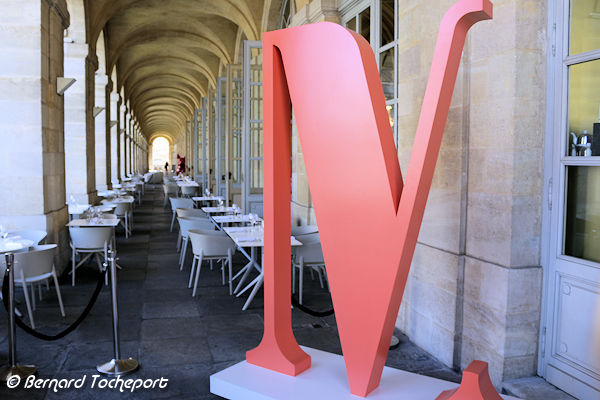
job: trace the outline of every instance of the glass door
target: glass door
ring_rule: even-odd
[[[207,108],[208,124],[208,187],[211,193],[215,193],[216,183],[215,175],[216,169],[216,117],[217,99],[215,89],[210,88],[208,92],[208,106]]]
[[[241,205],[241,181],[242,159],[242,128],[243,124],[242,115],[242,102],[243,104],[242,91],[243,86],[242,77],[242,65],[227,65],[227,115],[226,122],[227,126],[226,130],[229,134],[227,137],[229,141],[227,148],[228,159],[227,164],[228,188],[227,199],[233,203]]]
[[[244,45],[243,70],[243,117],[242,188],[242,204],[245,213],[253,213],[263,216],[263,164],[262,105],[262,43],[258,41],[251,41],[245,40]]]
[[[203,178],[202,145],[202,108],[194,110],[193,133],[193,164],[194,172],[193,177],[195,181],[201,184],[203,183]]]
[[[201,160],[202,182],[202,189],[205,190],[208,186],[209,178],[208,145],[208,118],[207,114],[208,106],[208,100],[205,96],[202,99],[201,117],[202,115],[201,122],[199,132],[200,137],[199,144],[199,155],[201,156]]]
[[[596,0],[562,0],[556,12],[558,40],[554,47],[553,78],[549,84],[553,85],[554,107],[549,114],[555,116],[551,126],[553,139],[551,182],[556,189],[548,193],[551,224],[545,307],[546,313],[541,342],[543,358],[542,372],[551,383],[581,399],[600,399],[600,89],[600,2]]]
[[[215,154],[216,164],[215,168],[216,188],[216,194],[220,196],[227,197],[227,193],[226,177],[225,173],[226,169],[226,133],[225,129],[226,107],[226,77],[217,77],[216,102],[216,125],[215,129],[216,133],[216,150]]]

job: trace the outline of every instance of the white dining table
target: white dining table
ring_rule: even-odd
[[[10,235],[5,238],[0,238],[0,254],[18,251],[21,250],[26,249],[34,245],[34,242],[31,240],[22,238],[18,236],[10,236]]]
[[[233,207],[202,207],[201,210],[208,214],[227,213],[232,213],[236,211],[237,210]]]
[[[179,187],[186,186],[200,187],[198,186],[200,185],[196,182],[194,181],[188,181],[182,180],[176,182]]]
[[[196,196],[192,197],[192,200],[195,201],[224,201],[224,197],[220,196],[214,196],[210,195],[212,196]]]
[[[263,221],[261,217],[255,217],[252,220],[249,215],[239,214],[229,214],[227,215],[216,215],[211,217],[215,222],[219,224],[234,223],[250,223],[254,221],[260,222]]]
[[[117,218],[100,218],[96,219],[75,219],[66,224],[67,227],[114,227],[118,226],[120,220]]]
[[[252,290],[242,309],[246,310],[263,284],[264,280],[264,273],[263,266],[256,261],[256,256],[258,249],[264,250],[264,231],[262,227],[224,227],[222,229],[234,242],[240,251],[249,261],[232,279],[233,280],[241,275],[240,281],[234,291],[237,298],[252,287]],[[252,271],[255,270],[260,274],[242,289],[240,289]],[[290,236],[291,246],[302,246],[302,243],[293,236]],[[245,249],[250,247],[250,255]]]
[[[132,196],[125,196],[123,197],[119,197],[112,199],[107,198],[107,199],[102,200],[103,205],[104,204],[119,203],[133,203],[134,201],[134,197]]]

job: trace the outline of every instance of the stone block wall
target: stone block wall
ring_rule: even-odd
[[[68,219],[65,205],[63,101],[56,91],[56,78],[63,75],[63,30],[69,25],[69,15],[64,0],[42,0],[38,1],[4,1],[0,15],[0,46],[3,50],[3,67],[0,79],[0,119],[3,130],[1,134],[3,144],[0,148],[0,167],[4,172],[0,180],[0,222],[8,229],[38,229],[48,231],[47,243],[58,243],[57,268],[66,264],[68,247],[65,225]]]

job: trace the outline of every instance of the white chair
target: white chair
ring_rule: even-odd
[[[169,199],[171,204],[172,212],[172,219],[170,228],[170,232],[172,232],[175,219],[176,215],[176,209],[179,208],[188,208],[192,209],[194,207],[194,203],[192,199],[188,198],[184,198],[170,197]]]
[[[44,245],[34,246],[30,251],[17,253],[14,254],[15,268],[15,282],[22,285],[30,322],[32,328],[35,329],[35,323],[33,317],[33,310],[35,310],[35,299],[34,284],[40,282],[47,281],[52,278],[55,286],[61,314],[64,318],[65,313],[54,264],[54,257],[57,244]],[[3,276],[6,267],[5,263],[2,263],[0,270]],[[28,289],[28,284],[31,284],[31,298],[30,300]]]
[[[232,256],[236,250],[235,243],[225,234],[219,231],[212,231],[189,229],[188,233],[192,246],[192,250],[194,255],[188,287],[191,287],[193,276],[194,278],[194,284],[192,296],[195,297],[201,267],[203,260],[216,260],[222,262],[222,284],[225,284],[225,267],[228,266],[229,295],[232,295]]]
[[[313,242],[311,243],[303,244],[303,246],[299,246],[296,250],[296,259],[292,262],[293,267],[292,274],[293,280],[295,275],[295,270],[298,269],[299,273],[299,303],[303,304],[303,277],[304,267],[309,267],[318,272],[322,288],[323,286],[322,273],[326,275],[324,259],[320,242]],[[295,290],[295,283],[294,280],[292,284],[293,293]]]
[[[190,197],[190,198],[197,195],[198,191],[198,186],[194,186],[184,185],[185,186],[181,186],[181,188],[182,196],[186,197]]]
[[[179,207],[176,209],[177,217],[184,217],[203,218],[207,219],[209,218],[207,213],[206,213],[200,209],[188,208],[183,207],[181,208]]]
[[[188,244],[188,234],[189,230],[204,230],[209,231],[214,230],[214,225],[209,221],[203,218],[194,218],[182,217],[178,219],[180,227],[180,232],[182,245],[181,245],[179,262],[180,270],[182,270],[186,255]]]
[[[163,206],[166,207],[168,202],[169,197],[173,196],[177,197],[179,192],[179,188],[177,184],[171,183],[166,183],[163,185],[164,197],[164,201]]]
[[[205,219],[210,222],[208,215],[203,211],[199,209],[189,208],[177,208],[176,213],[177,217],[194,218],[201,218]],[[178,238],[176,247],[178,252],[180,248],[182,236],[181,235],[181,229],[178,234]]]
[[[120,220],[119,224],[123,226],[125,230],[125,235],[127,239],[131,233],[132,228],[131,209],[131,203],[127,202],[118,202],[112,203],[108,202],[104,204],[114,205],[115,207],[114,213]]]
[[[144,190],[144,186],[143,182],[136,182],[136,192],[135,192],[138,199],[138,204],[141,205],[142,201],[143,194]]]
[[[316,225],[305,225],[301,226],[291,227],[291,232],[292,236],[298,236],[316,233],[318,232],[318,226]]]
[[[30,240],[36,245],[41,243],[47,236],[47,232],[40,230],[15,230],[9,232],[9,236],[18,236],[24,239]]]
[[[72,286],[75,286],[75,270],[91,256],[95,256],[98,267],[101,272],[104,269],[99,255],[104,255],[104,261],[106,261],[108,248],[112,248],[111,244],[113,236],[113,227],[102,227],[69,227],[69,231],[71,239],[70,245],[72,250],[72,279]],[[88,253],[80,262],[76,264],[76,256],[80,253]]]

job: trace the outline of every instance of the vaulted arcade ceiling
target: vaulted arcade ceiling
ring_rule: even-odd
[[[175,138],[185,130],[185,123],[211,87],[215,87],[216,79],[224,65],[236,62],[236,53],[242,39],[260,40],[262,30],[267,29],[279,16],[282,0],[84,0],[87,42],[93,46],[104,35],[107,74],[111,74],[116,66],[117,90],[123,88],[125,96],[141,126],[143,134],[149,137],[159,132]]]

